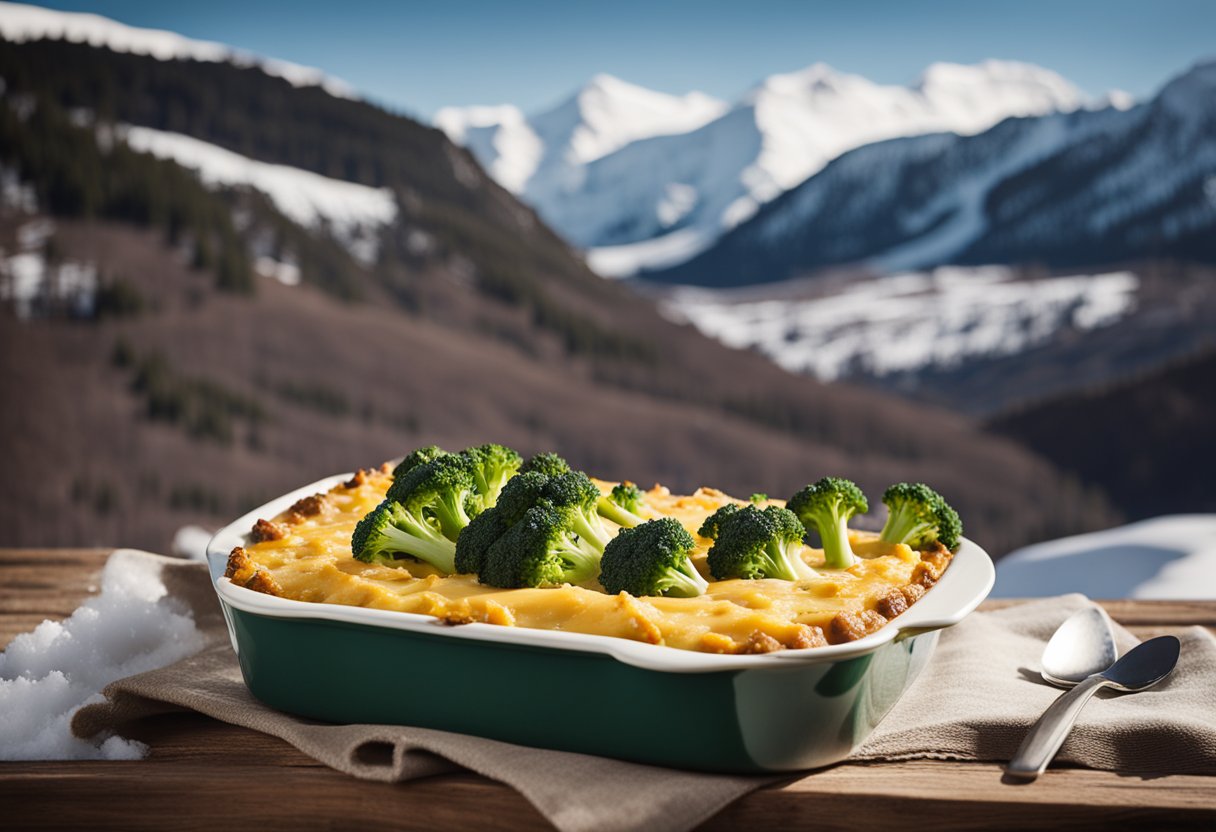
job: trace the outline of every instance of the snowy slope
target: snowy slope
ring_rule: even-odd
[[[616,131],[589,131],[606,138],[565,152],[566,165],[547,171],[535,162],[535,147],[569,136],[576,118],[590,119],[595,109],[573,107],[587,95],[587,89],[557,109],[528,120],[514,108],[500,108],[492,120],[489,107],[474,111],[445,111],[437,121],[454,139],[467,145],[506,186],[514,188],[572,243],[590,249],[590,263],[604,274],[621,275],[682,262],[712,244],[722,233],[751,217],[758,207],[801,182],[845,151],[882,139],[946,130],[964,134],[976,133],[1007,117],[1076,109],[1083,101],[1078,90],[1055,73],[1027,64],[991,60],[977,65],[934,64],[911,86],[883,86],[818,63],[801,71],[768,77],[724,113],[707,107],[668,108],[687,116],[684,128],[669,120],[662,129],[629,130],[629,125],[641,124],[638,107],[619,107]],[[661,94],[631,88],[638,101]],[[520,139],[529,128],[533,138]],[[492,126],[470,128],[476,122]]]
[[[756,348],[790,371],[809,373],[828,381],[859,373],[879,377],[892,373],[956,367],[971,359],[1016,354],[1043,342],[1065,326],[1081,331],[1114,324],[1134,307],[1137,276],[1124,272],[1015,281],[1012,269],[996,266],[974,268],[941,268],[929,273],[907,273],[884,278],[853,281],[835,291],[810,298],[737,299],[729,291],[679,289],[664,301],[661,309],[674,320],[691,322],[702,332],[735,348]]]
[[[1216,514],[1161,517],[1105,531],[1065,538],[1020,549],[999,561],[993,597],[1039,597],[1079,591],[1095,598],[1188,599],[1216,599]]]
[[[931,267],[945,263],[1040,262],[1065,267],[1168,254],[1202,261],[1216,257],[1216,62],[1199,65],[1167,85],[1152,101],[1127,109],[1116,107],[1007,120],[978,135],[937,134],[879,142],[847,153],[801,185],[766,206],[753,219],[723,237],[700,257],[651,277],[666,282],[726,286],[778,281],[825,266],[862,263],[886,272]]]
[[[226,186],[248,186],[264,192],[285,216],[303,226],[311,228],[325,227],[363,263],[374,261],[377,249],[379,228],[395,221],[397,209],[392,191],[333,179],[293,167],[260,162],[188,136],[136,126],[123,126],[118,132],[133,149],[174,161],[197,172],[205,183]]]
[[[433,120],[454,141],[469,148],[501,185],[514,193],[523,194],[535,204],[548,193],[577,187],[583,166],[638,139],[693,130],[724,112],[726,104],[696,91],[679,97],[647,89],[601,73],[556,107],[528,118],[514,105],[441,108]]]
[[[190,39],[169,31],[131,27],[95,14],[65,12],[17,3],[0,2],[0,38],[14,42],[45,40],[67,40],[132,54],[149,55],[161,60],[179,59],[206,62],[228,62],[243,66],[257,66],[268,74],[283,78],[296,87],[320,86],[333,95],[341,97],[354,97],[354,91],[346,83],[325,75],[319,70],[276,59],[264,58],[217,43]]]

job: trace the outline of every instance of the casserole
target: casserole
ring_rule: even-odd
[[[702,653],[605,636],[470,623],[454,627],[428,615],[290,600],[239,587],[223,576],[229,551],[249,543],[246,534],[259,517],[277,516],[301,498],[329,489],[351,477],[347,474],[326,478],[270,502],[219,530],[208,546],[209,568],[246,684],[256,698],[280,710],[317,720],[400,724],[465,733],[503,741],[695,770],[740,773],[791,771],[839,762],[865,739],[929,660],[941,629],[959,622],[985,598],[992,586],[995,571],[985,551],[965,539],[944,575],[919,601],[878,631],[848,643],[754,655]]]

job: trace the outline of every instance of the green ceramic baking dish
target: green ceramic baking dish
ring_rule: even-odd
[[[247,543],[246,535],[257,518],[277,515],[303,496],[323,491],[350,477],[346,474],[319,481],[268,503],[219,531],[207,547],[211,574],[247,686],[256,698],[282,711],[335,723],[390,723],[446,730],[516,743],[694,770],[739,773],[795,771],[844,760],[870,733],[930,660],[941,629],[958,623],[988,595],[995,573],[987,553],[966,540],[942,578],[920,601],[881,630],[848,644],[756,655],[706,654],[609,637],[481,624],[446,626],[430,616],[281,599],[236,586],[222,576],[230,549]]]

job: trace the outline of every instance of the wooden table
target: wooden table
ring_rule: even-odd
[[[0,829],[58,828],[131,829],[254,827],[260,829],[358,828],[362,829],[538,829],[548,824],[512,789],[475,775],[446,775],[403,784],[363,782],[324,767],[280,740],[192,714],[171,714],[145,720],[130,736],[152,746],[149,759],[135,762],[0,762]],[[1216,829],[1216,777],[1184,776],[1140,777],[1077,769],[1058,769],[1031,785],[1006,785],[997,764],[920,761],[894,764],[843,764],[746,796],[710,821],[704,829],[929,829],[1125,828]],[[0,646],[47,618],[64,618],[97,587],[97,577],[108,550],[0,550]],[[1103,604],[1113,617],[1142,638],[1170,632],[1193,623],[1216,629],[1216,602],[1115,602]]]

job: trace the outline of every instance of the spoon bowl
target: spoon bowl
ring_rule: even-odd
[[[1113,628],[1108,616],[1101,607],[1089,606],[1070,616],[1054,633],[1043,653],[1041,676],[1050,683],[1065,688],[1073,687],[1094,674],[1100,673],[1113,665],[1118,658]]]

